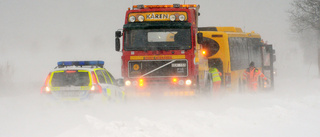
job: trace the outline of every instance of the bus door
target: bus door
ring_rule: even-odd
[[[262,71],[264,75],[268,78],[269,83],[265,84],[264,85],[264,89],[269,90],[273,90],[274,88],[274,67],[273,63],[275,62],[276,58],[275,54],[275,50],[274,50],[272,45],[263,44],[261,49],[262,57]]]

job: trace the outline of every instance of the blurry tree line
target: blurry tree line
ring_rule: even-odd
[[[306,55],[304,59],[306,63],[310,62],[310,60],[312,64],[312,61],[317,60],[319,71],[319,76],[320,74],[320,0],[294,0],[291,4],[292,6],[290,10],[289,9],[290,20],[292,24],[292,30],[298,34],[301,45],[305,55]]]
[[[7,83],[11,82],[12,78],[14,74],[14,69],[12,65],[11,66],[8,62],[4,65],[1,65],[0,63],[0,84],[1,86],[5,86],[5,84],[9,84]]]

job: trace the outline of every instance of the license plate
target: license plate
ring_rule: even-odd
[[[85,91],[60,91],[55,93],[57,94],[57,95],[61,97],[80,97],[84,95],[85,95]]]
[[[170,66],[175,67],[186,67],[186,63],[172,63],[172,65]]]
[[[80,91],[62,91],[61,94],[62,96],[67,97],[72,97],[79,96],[80,95]]]
[[[63,91],[71,90],[72,91],[77,90],[81,90],[81,87],[77,86],[73,86],[75,87],[60,87],[60,90],[65,90]]]

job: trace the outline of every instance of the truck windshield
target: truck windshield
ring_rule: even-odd
[[[192,44],[191,43],[191,29],[186,27],[182,28],[176,28],[178,27],[173,28],[153,27],[148,27],[148,29],[142,28],[129,28],[124,31],[124,49],[127,50],[184,50],[191,49]]]

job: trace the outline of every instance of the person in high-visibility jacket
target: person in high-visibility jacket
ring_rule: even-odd
[[[259,77],[263,79],[264,81],[268,82],[266,77],[265,76],[259,69],[255,68],[254,62],[251,62],[249,66],[250,67],[245,70],[247,71],[244,71],[243,76],[243,80],[247,85],[249,90],[253,91],[257,91],[258,87],[258,83]]]
[[[213,67],[209,69],[209,71],[212,75],[213,87],[213,91],[215,91],[215,92],[220,90],[221,80],[220,76],[222,75],[217,68]]]

